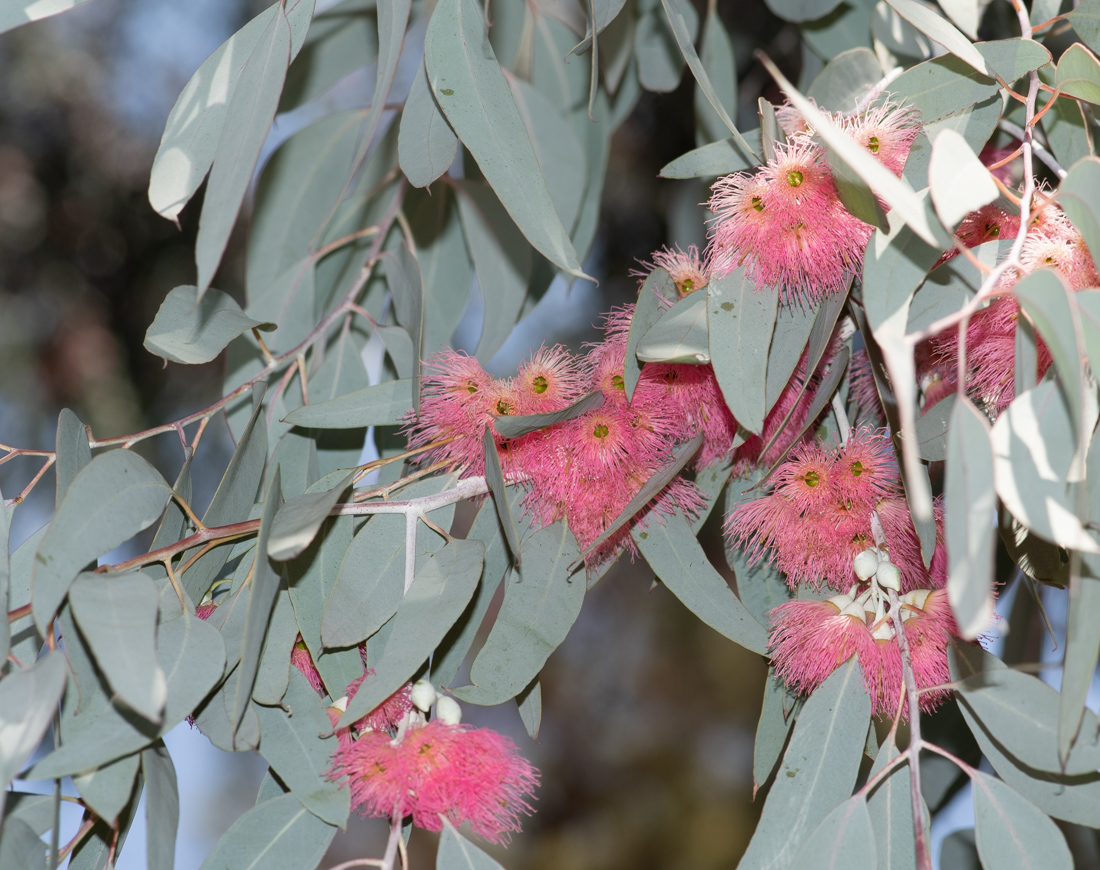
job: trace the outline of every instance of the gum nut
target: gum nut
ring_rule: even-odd
[[[421,679],[414,684],[411,691],[411,700],[414,706],[422,712],[428,712],[437,699],[437,693],[435,689],[428,680]]]
[[[882,621],[875,629],[872,635],[875,640],[880,640],[889,641],[895,639],[895,631],[890,621]]]
[[[436,718],[449,725],[456,725],[460,724],[462,717],[462,710],[460,705],[455,699],[448,695],[445,695],[438,698],[436,705]]]
[[[905,594],[902,598],[902,602],[913,606],[919,609],[923,610],[926,602],[932,590],[926,589],[916,589]],[[910,612],[910,615],[915,615]]]
[[[875,576],[879,586],[897,591],[900,591],[900,583],[901,577],[900,570],[895,564],[888,562],[882,562],[878,566]]]
[[[877,552],[875,548],[868,548],[857,555],[854,560],[853,567],[856,574],[863,582],[875,575],[880,560]]]
[[[841,593],[828,599],[828,602],[834,605],[839,611],[844,611],[846,607],[853,603],[854,600],[850,594]]]

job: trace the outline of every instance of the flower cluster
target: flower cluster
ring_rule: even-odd
[[[426,363],[419,417],[407,424],[411,447],[423,449],[426,461],[443,464],[469,475],[484,474],[482,435],[487,425],[493,432],[504,472],[528,489],[523,508],[538,527],[564,518],[583,549],[595,543],[652,476],[671,464],[676,446],[702,432],[703,442],[693,461],[695,468],[730,459],[739,473],[775,458],[801,433],[823,369],[836,353],[835,341],[814,373],[809,372],[805,357],[765,422],[763,432],[734,449],[738,427],[725,402],[711,365],[649,364],[644,367],[631,397],[627,398],[624,366],[633,305],[607,314],[604,340],[577,357],[563,347],[541,348],[511,379],[491,377],[472,357],[445,348]],[[502,438],[493,427],[500,417],[561,411],[581,397],[596,390],[604,397],[597,408],[519,437]],[[693,517],[703,504],[695,484],[677,475],[652,501],[650,508],[658,518],[678,510]],[[704,286],[708,278],[695,252],[664,257],[678,286]],[[595,564],[631,547],[630,523],[599,545],[588,561]]]
[[[491,842],[506,843],[511,833],[520,830],[519,815],[532,813],[530,802],[539,777],[537,772],[517,751],[512,740],[494,731],[460,724],[461,711],[456,701],[446,696],[437,698],[434,688],[423,681],[400,692],[402,701],[409,704],[395,721],[388,720],[397,707],[386,701],[393,708],[383,715],[380,708],[348,729],[338,729],[339,744],[328,777],[348,784],[353,808],[364,817],[409,818],[419,827],[440,832],[444,816],[457,826],[467,821],[473,831]],[[343,702],[329,709],[334,725],[347,705]],[[437,716],[428,722],[423,715],[435,704]]]
[[[783,573],[792,588],[802,585],[817,589],[824,585],[840,592],[857,580],[852,565],[855,556],[874,543],[871,514],[877,512],[888,539],[891,560],[901,568],[901,591],[930,587],[942,588],[946,581],[946,554],[942,539],[942,505],[936,503],[937,545],[929,569],[925,568],[888,438],[881,430],[852,430],[846,444],[831,450],[814,443],[801,444],[776,471],[771,493],[741,504],[728,516],[724,531],[748,554],[750,565],[766,559]]]
[[[814,131],[797,111],[788,105],[777,113],[788,139],[775,145],[774,154],[756,173],[737,173],[720,179],[713,185],[710,208],[714,216],[708,258],[715,276],[721,276],[743,265],[756,285],[776,288],[783,303],[814,302],[844,290],[850,277],[861,272],[864,249],[874,228],[849,213],[842,203],[823,147],[814,139]],[[888,101],[877,106],[832,118],[845,132],[894,173],[900,176],[920,127],[918,111],[911,107],[900,107]]]
[[[1042,268],[1053,269],[1072,292],[1097,286],[1100,282],[1092,257],[1080,234],[1057,205],[1047,204],[1037,212],[1027,230],[1020,259],[1024,270],[1008,269],[997,288],[994,302],[974,314],[966,330],[966,386],[971,397],[997,415],[1005,409],[1015,396],[1015,334],[1021,309],[1012,294],[1012,287],[1025,275]],[[959,338],[957,330],[948,330],[930,340],[923,352],[922,376],[939,388],[935,396],[926,392],[925,405],[930,408],[937,396],[956,388],[959,377]],[[1019,220],[994,206],[988,206],[966,218],[960,226],[958,236],[968,246],[1015,236],[1019,228]],[[1032,383],[1037,382],[1052,364],[1052,358],[1046,344],[1036,336],[1036,371],[1031,373]]]

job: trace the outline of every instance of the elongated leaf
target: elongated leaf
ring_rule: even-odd
[[[481,575],[485,546],[479,541],[452,540],[427,561],[406,593],[395,615],[389,639],[378,662],[372,665],[376,672],[367,678],[350,702],[338,726],[353,723],[387,698],[416,673],[462,613],[472,597]]]
[[[809,697],[800,713],[781,765],[750,843],[738,867],[757,870],[787,867],[811,833],[832,810],[849,796],[855,781],[864,747],[870,715],[870,700],[864,688],[859,667],[854,657],[840,667]]]
[[[1100,103],[1100,61],[1086,48],[1079,43],[1070,46],[1059,59],[1055,75],[1055,85],[1064,94],[1092,103]]]
[[[472,686],[454,689],[455,696],[475,704],[496,705],[521,693],[539,673],[551,653],[562,643],[580,612],[586,588],[583,575],[572,576],[569,567],[579,554],[579,546],[563,520],[537,531],[525,544],[525,559],[521,570],[514,570],[505,585],[504,601],[486,643],[473,663],[470,676]]]
[[[125,807],[129,803],[140,764],[140,755],[136,753],[114,761],[94,770],[73,777],[73,783],[87,806],[101,819],[110,824],[114,824]]]
[[[737,65],[730,36],[715,8],[709,8],[705,19],[699,52],[702,66],[714,90],[714,94],[731,116],[737,115]],[[709,104],[706,94],[697,86],[693,98],[697,140],[705,142],[725,138],[728,131],[724,122]]]
[[[4,820],[2,829],[0,829],[0,870],[46,870],[46,846],[33,829],[21,819],[10,817]],[[1,24],[4,18],[0,18]]]
[[[667,16],[657,3],[649,3],[648,8],[640,9],[634,33],[634,51],[639,82],[646,90],[663,93],[674,90],[680,82],[684,66],[684,57]],[[693,42],[697,31],[698,19],[693,6],[687,3],[679,10],[685,17],[689,33],[689,41]]]
[[[235,677],[231,678],[233,692],[227,699],[230,722],[234,733],[241,724],[250,701],[268,624],[278,591],[280,578],[268,559],[269,543],[278,513],[283,505],[280,468],[276,465],[265,500],[255,551],[255,559],[248,591],[244,625],[242,631],[240,660]]]
[[[166,676],[168,687],[168,696],[161,725],[155,729],[137,728],[132,715],[125,714],[114,704],[108,703],[86,714],[93,718],[75,740],[69,741],[34,765],[28,775],[32,779],[52,779],[91,769],[141,749],[168,731],[188,716],[222,677],[225,661],[225,649],[220,632],[193,615],[186,613],[159,626],[157,636],[157,659]]]
[[[60,505],[71,483],[79,471],[91,461],[88,429],[70,409],[63,409],[59,414],[55,447],[56,452],[55,471],[55,507]]]
[[[925,62],[910,68],[891,83],[890,88],[898,99],[914,105],[921,111],[922,119],[926,124],[953,114],[993,96],[998,92],[999,86],[994,79],[978,73],[966,63],[954,56],[946,55]]]
[[[318,866],[337,830],[308,811],[292,793],[261,802],[238,818],[214,846],[199,870],[299,870]]]
[[[305,428],[330,429],[345,429],[376,425],[395,425],[413,408],[412,381],[407,379],[386,382],[342,395],[327,401],[306,405],[290,413],[285,419],[287,423]]]
[[[794,715],[787,716],[784,710],[784,701],[787,695],[787,688],[775,678],[774,669],[769,667],[768,676],[766,680],[761,711],[755,735],[753,761],[753,795],[754,799],[760,788],[764,786],[771,777],[782,754],[789,732],[795,721]]]
[[[1097,717],[1090,711],[1085,711],[1081,737],[1068,755],[1064,768],[1058,752],[1058,692],[1036,677],[1010,669],[989,653],[967,649],[965,662],[960,661],[958,667],[961,673],[964,667],[980,668],[977,674],[968,677],[958,684],[956,693],[988,731],[995,737],[1002,748],[1019,762],[1037,770],[1070,775],[1090,774],[1100,769],[1100,743]]]
[[[170,291],[146,333],[144,345],[148,351],[171,361],[187,364],[197,364],[212,361],[234,339],[249,329],[257,328],[270,331],[276,327],[274,323],[262,323],[247,316],[230,296],[212,288],[199,301],[195,285],[184,285]]]
[[[493,500],[497,508],[507,543],[515,565],[518,569],[521,563],[521,553],[519,536],[514,519],[509,509],[506,493],[506,486],[499,454],[490,427],[486,425],[483,432],[482,441],[486,479]]]
[[[2,493],[0,493],[0,607],[9,612],[14,608],[9,595],[10,579],[9,535],[10,531],[11,510],[5,506]],[[0,623],[0,653],[5,661],[10,651],[12,637],[11,622],[4,618]]]
[[[624,386],[628,401],[632,399],[642,368],[637,356],[638,345],[651,327],[658,322],[665,310],[665,303],[671,303],[679,299],[679,292],[667,271],[659,267],[651,271],[639,292],[638,301],[635,307],[631,320],[624,360]]]
[[[400,378],[411,377],[414,411],[419,412],[419,383],[424,327],[424,290],[419,265],[405,243],[401,243],[392,253],[384,253],[382,257],[386,263],[386,277],[393,296],[395,312],[399,323],[404,327],[410,344],[410,365],[407,372],[397,371]],[[394,352],[386,342],[392,358]]]
[[[637,359],[643,362],[705,363],[710,361],[710,351],[708,347],[706,293],[705,288],[694,292],[679,300],[650,327],[638,342],[635,352]]]
[[[261,753],[282,781],[305,807],[331,825],[342,825],[346,822],[350,807],[349,791],[326,778],[336,741],[332,736],[325,738],[320,736],[331,732],[331,724],[318,696],[305,677],[294,668],[283,704],[287,708],[261,706],[257,708],[262,734]]]
[[[683,515],[677,512],[663,522],[651,522],[645,531],[633,530],[632,536],[639,549],[659,579],[700,619],[726,637],[754,652],[764,654],[767,646],[767,633],[737,598],[727,584],[710,563]]]
[[[943,248],[948,240],[942,228],[931,217],[921,197],[904,181],[898,178],[846,134],[828,117],[796,90],[770,61],[765,59],[764,64],[793,104],[798,109],[820,137],[852,171],[889,205],[908,226],[930,245]]]
[[[3,783],[3,791],[0,795],[1,812],[9,784],[38,745],[56,710],[65,686],[69,670],[63,653],[52,652],[29,668],[16,670],[8,674],[0,683],[0,779]]]
[[[532,251],[530,245],[516,226],[494,193],[486,185],[465,181],[461,184],[458,204],[462,227],[484,302],[482,329],[475,355],[480,362],[487,363],[504,343],[520,314],[532,268]]]
[[[876,787],[867,800],[867,807],[875,833],[874,839],[878,855],[878,866],[884,870],[918,870],[915,851],[910,772],[908,763],[904,762],[897,767]],[[874,776],[899,755],[899,751],[891,736],[884,741],[878,752],[869,776]]]
[[[868,93],[870,87],[878,83],[883,75],[881,64],[873,52],[866,48],[854,48],[840,54],[828,62],[822,72],[817,75],[807,91],[807,96],[823,108],[832,111],[848,111]]]
[[[830,812],[800,848],[790,866],[795,870],[839,870],[842,868],[870,868],[875,866],[877,860],[875,834],[866,802],[861,795],[847,800]]]
[[[925,329],[941,318],[958,312],[981,286],[984,275],[966,257],[956,257],[932,271],[911,300],[906,330],[909,334]],[[978,260],[991,268],[1011,248],[1012,239],[986,242],[971,250]]]
[[[152,722],[159,723],[167,695],[167,678],[156,659],[155,632],[159,595],[153,580],[142,573],[116,576],[82,573],[73,584],[69,594],[74,616],[100,667],[114,691],[133,709]]]
[[[887,0],[890,6],[920,31],[984,75],[991,75],[990,69],[981,53],[976,49],[971,41],[949,22],[930,9],[913,0]]]
[[[332,509],[351,484],[354,475],[354,471],[346,475],[334,488],[321,492],[308,492],[287,501],[279,510],[272,524],[267,545],[267,555],[277,561],[286,561],[297,556],[309,546]]]
[[[1075,165],[1060,185],[1057,196],[1058,202],[1081,234],[1092,254],[1094,264],[1100,264],[1100,198],[1100,159],[1091,156]]]
[[[964,398],[954,403],[947,435],[947,456],[944,529],[948,555],[948,594],[962,637],[973,640],[988,627],[994,609],[993,592],[996,531],[993,521],[998,505],[994,485],[994,464],[989,425],[985,417]]]
[[[425,187],[445,173],[453,162],[457,153],[458,140],[438,106],[429,88],[425,66],[421,63],[415,76],[401,116],[398,144],[400,165],[408,181],[416,187]]]
[[[528,135],[484,29],[482,11],[470,0],[442,0],[432,15],[426,39],[425,57],[431,90],[458,137],[469,150],[510,215],[532,245],[559,267],[578,277],[585,277],[567,232],[556,212]]]
[[[435,870],[503,870],[500,864],[468,840],[461,836],[448,819],[442,816],[443,829],[436,858]]]
[[[743,139],[730,117],[694,48],[694,36],[697,26],[697,19],[692,8],[682,0],[661,0],[670,26],[677,43],[702,92],[718,116],[727,127],[738,144],[752,156],[756,157],[748,143]],[[826,3],[833,0],[821,0]]]
[[[687,152],[664,166],[660,171],[660,177],[671,179],[719,176],[741,171],[752,170],[757,164],[756,152],[761,148],[760,129],[746,132],[743,137],[749,148],[744,148],[733,138],[711,143]]]
[[[273,705],[280,703],[287,689],[291,658],[300,631],[288,589],[281,586],[276,599],[264,644],[252,697],[257,703]]]
[[[158,741],[141,753],[142,772],[145,782],[146,856],[148,870],[173,870],[179,818],[179,798],[175,768],[164,742]]]
[[[602,406],[605,398],[601,392],[593,391],[562,410],[547,413],[511,416],[496,416],[493,421],[493,428],[498,435],[507,438],[516,438],[561,422],[573,419]]]
[[[955,228],[966,215],[996,200],[1000,194],[993,177],[982,163],[961,134],[945,129],[938,134],[933,142],[929,173],[930,194],[938,215],[946,227]]]
[[[768,411],[767,376],[769,349],[776,323],[778,308],[778,294],[770,288],[757,288],[748,275],[744,266],[719,279],[711,281],[706,289],[707,320],[711,330],[710,354],[716,377],[729,410],[744,429],[758,434],[762,429]]]
[[[33,571],[32,601],[35,623],[43,634],[77,574],[86,565],[160,519],[172,492],[160,475],[148,462],[129,450],[114,450],[97,457],[80,471],[70,486],[38,548]]]
[[[1079,5],[1064,16],[1070,23],[1079,36],[1095,51],[1100,50],[1100,4],[1094,0],[1084,0]],[[1056,13],[1060,8],[1060,4],[1051,11]],[[1038,20],[1036,24],[1044,23]]]
[[[951,419],[957,395],[953,393],[940,401],[918,419],[915,429],[921,458],[930,461],[944,461],[948,455],[949,420]]]
[[[220,136],[201,213],[195,248],[198,277],[196,294],[200,299],[208,288],[219,265],[276,111],[289,61],[292,33],[283,8],[279,7],[262,33],[241,72],[228,103],[225,124]]]
[[[1025,75],[1050,63],[1052,58],[1049,50],[1038,42],[1028,39],[1012,38],[975,43],[975,47],[985,58],[988,68],[1007,82],[1011,83]]]
[[[1062,832],[1045,814],[1003,782],[979,771],[974,771],[971,775],[977,849],[984,866],[1014,870],[1018,868],[1043,868],[1047,870],[1071,870],[1075,865]]]
[[[693,457],[702,443],[704,433],[700,432],[689,441],[681,445],[676,451],[671,462],[666,468],[655,474],[646,482],[614,521],[606,527],[600,535],[590,543],[581,556],[586,557],[639,514],[668,484]]]
[[[1100,547],[1087,532],[1076,515],[1074,501],[1067,495],[1065,483],[1076,463],[1075,455],[1077,450],[1074,420],[1058,384],[1046,380],[1038,386],[1019,395],[993,426],[992,437],[996,489],[1005,506],[1024,526],[1045,539],[1066,547],[1092,553],[1100,552]],[[1096,419],[1096,407],[1092,405],[1084,423],[1091,429]]]

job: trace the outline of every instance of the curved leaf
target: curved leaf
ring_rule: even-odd
[[[354,472],[347,474],[335,487],[326,491],[304,493],[289,500],[280,508],[272,523],[267,544],[267,555],[277,561],[286,561],[297,556],[310,545],[340,497],[351,485]]]
[[[0,811],[3,807],[9,784],[38,745],[56,711],[58,702],[65,690],[69,669],[63,652],[52,652],[30,667],[12,671],[0,683],[0,781],[4,785],[0,796]]]
[[[851,798],[829,813],[798,851],[791,865],[792,870],[840,870],[850,868],[871,868],[876,866],[877,859],[875,833],[865,800],[861,796]]]
[[[536,414],[509,416],[495,416],[493,420],[493,428],[498,435],[505,438],[515,438],[580,416],[603,405],[605,399],[601,391],[593,391],[570,405],[558,411]]]
[[[961,134],[946,128],[938,134],[932,144],[932,154],[929,166],[929,182],[931,197],[937,213],[945,226],[955,228],[966,215],[996,200],[1001,195],[992,176]]]
[[[697,364],[710,362],[710,350],[708,346],[707,307],[708,290],[704,287],[682,298],[660,317],[638,342],[636,350],[636,357],[643,362],[667,362]]]
[[[209,289],[200,301],[197,297],[197,289],[193,284],[173,288],[165,299],[146,333],[144,345],[148,351],[171,361],[186,364],[198,364],[212,361],[234,339],[250,329],[257,328],[269,331],[276,327],[273,323],[256,321],[246,315],[231,297],[213,288]]]
[[[980,771],[972,771],[971,779],[975,818],[975,832],[978,854],[984,866],[1007,870],[1072,870],[1074,862],[1064,837],[1059,829],[1046,815],[1004,783]]]
[[[749,147],[744,148],[733,138],[711,143],[687,152],[664,166],[659,173],[659,177],[675,179],[719,176],[741,171],[750,171],[757,166],[755,150],[760,148],[760,130],[756,129],[746,132],[743,137]]]
[[[286,794],[262,802],[239,817],[214,846],[199,870],[300,870],[317,867],[338,829],[309,812],[293,794]]]
[[[287,423],[304,428],[329,429],[346,429],[377,425],[396,425],[413,408],[412,379],[400,379],[382,383],[344,394],[334,399],[303,406],[291,412],[285,419]]]
[[[418,68],[401,116],[398,144],[400,167],[411,184],[417,187],[425,187],[445,173],[453,162],[457,153],[458,140],[438,106],[429,88],[425,66],[422,62]]]

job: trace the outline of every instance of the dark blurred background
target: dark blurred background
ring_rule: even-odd
[[[153,212],[146,199],[148,173],[168,112],[187,79],[206,56],[266,3],[241,0],[96,0],[71,12],[0,35],[0,443],[51,449],[58,411],[68,406],[101,437],[136,431],[203,406],[221,394],[222,359],[199,367],[166,366],[142,348],[144,333],[168,289],[195,280],[192,250],[202,193],[183,212],[179,229]],[[592,590],[580,619],[543,674],[543,723],[538,745],[526,737],[514,705],[488,711],[467,707],[467,718],[508,732],[543,772],[537,812],[501,859],[512,870],[527,868],[732,868],[748,841],[760,806],[752,803],[752,746],[765,673],[764,663],[702,625],[663,588],[650,592],[651,574],[643,564],[619,564]],[[657,179],[660,166],[696,145],[690,75],[677,91],[663,95],[645,94],[615,137],[593,257],[601,285],[574,288],[565,298],[572,316],[553,320],[558,333],[530,337],[578,345],[595,337],[599,312],[635,298],[637,283],[628,273],[665,243],[703,244],[705,185]],[[255,759],[226,757],[184,729],[169,740],[184,791],[179,870],[196,868],[213,840],[251,803],[264,765]],[[761,46],[796,80],[802,65],[796,29],[774,18],[759,0],[718,3],[737,54],[742,128],[754,127],[755,102],[767,80],[750,51]],[[196,463],[196,501],[200,509],[211,496],[232,447],[224,427],[212,424]],[[381,822],[358,822],[336,841],[325,864],[380,855],[385,832]],[[13,546],[47,520],[54,503],[51,474],[16,514]],[[243,288],[244,233],[235,234],[216,285],[240,298]],[[19,459],[0,467],[0,486],[8,499],[19,492],[38,469],[37,460]],[[171,479],[180,461],[178,441],[166,436],[142,448]],[[411,847],[415,867],[433,866],[432,836],[418,830]],[[135,830],[120,867],[141,867],[145,858]],[[715,564],[725,568],[716,524],[712,520],[704,537]]]

